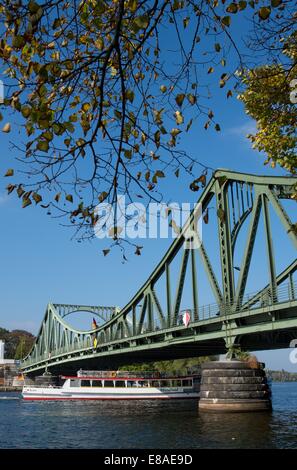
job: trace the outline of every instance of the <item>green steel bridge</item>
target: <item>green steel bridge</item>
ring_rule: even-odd
[[[22,362],[22,370],[26,373],[38,374],[46,370],[54,373],[75,371],[80,368],[116,368],[121,364],[219,354],[224,353],[230,348],[239,346],[242,350],[261,350],[288,347],[291,340],[297,337],[297,283],[296,279],[297,263],[296,254],[297,240],[295,220],[291,220],[285,207],[285,199],[296,205],[295,198],[297,179],[292,177],[260,176],[217,170],[205,188],[198,201],[204,215],[204,222],[208,223],[208,210],[214,209],[212,220],[215,225],[217,239],[220,279],[204,240],[199,239],[200,247],[185,246],[185,229],[175,240],[147,280],[124,308],[96,306],[68,305],[49,303],[33,348]],[[266,249],[258,263],[267,263],[268,281],[258,291],[250,294],[245,293],[260,220],[262,225]],[[292,244],[294,257],[284,269],[277,271],[274,252],[277,239],[273,239],[271,219],[273,210],[278,224],[283,227],[287,242]],[[96,328],[83,331],[73,328],[65,317],[75,312],[90,312],[97,318],[99,323]],[[215,302],[208,305],[201,305],[198,298],[198,284],[203,270]],[[186,326],[181,320],[182,299],[185,288],[191,289],[191,303],[186,306],[190,321]],[[234,252],[244,226],[246,231],[240,268],[234,264]],[[171,277],[171,265],[179,255],[180,264],[177,279],[173,284]],[[188,218],[184,228],[193,228],[197,220],[198,204]],[[165,286],[159,294],[157,287],[162,278]],[[200,258],[200,271],[196,266]]]

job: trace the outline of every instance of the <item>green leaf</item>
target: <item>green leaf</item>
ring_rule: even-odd
[[[24,118],[28,118],[30,116],[31,112],[31,107],[27,105],[23,105],[21,108],[21,112]]]
[[[51,131],[47,131],[43,133],[42,136],[44,138],[48,141],[51,141],[53,138],[53,133]]]
[[[13,48],[18,49],[19,49],[23,48],[26,42],[23,36],[19,35],[13,37],[12,44]]]
[[[267,20],[269,17],[271,13],[271,8],[269,7],[263,7],[259,10],[258,14],[260,19],[263,20]]]
[[[230,27],[231,23],[231,18],[230,16],[226,16],[222,18],[221,21],[222,24],[228,27]]]
[[[238,11],[238,6],[237,4],[232,2],[226,9],[227,12],[229,13],[236,14]]]
[[[127,159],[131,159],[132,155],[132,151],[131,149],[128,149],[124,150],[124,155]]]
[[[240,0],[238,6],[239,4],[239,9],[240,11],[244,10],[247,6],[247,1],[243,0]]]
[[[133,103],[135,95],[133,91],[131,90],[127,90],[126,93],[126,98],[132,103]]]
[[[44,152],[48,152],[49,148],[49,142],[45,140],[41,140],[39,141],[38,141],[37,145],[37,149]]]
[[[282,0],[271,0],[271,5],[273,8],[277,8],[279,6],[283,3]]]
[[[134,21],[134,25],[135,23],[139,29],[145,29],[147,28],[149,24],[149,20],[147,15],[142,15],[137,17],[136,17]]]

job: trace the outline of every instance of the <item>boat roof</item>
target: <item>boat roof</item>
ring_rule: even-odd
[[[67,379],[88,380],[115,380],[119,381],[130,380],[170,380],[191,379],[196,377],[200,377],[201,376],[197,374],[195,375],[176,376],[156,377],[149,377],[129,376],[125,377],[111,376],[106,376],[102,377],[89,375],[71,376],[61,376],[62,379]]]

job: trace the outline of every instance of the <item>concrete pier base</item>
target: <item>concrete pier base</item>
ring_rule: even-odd
[[[202,371],[200,392],[199,411],[232,412],[243,412],[266,411],[271,410],[271,394],[264,371],[263,365],[259,364],[255,368],[255,364],[251,365],[247,362],[234,360],[224,361],[215,361],[202,364]]]

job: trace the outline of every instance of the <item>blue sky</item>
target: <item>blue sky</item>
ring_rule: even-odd
[[[47,302],[110,305],[123,306],[142,284],[153,269],[170,243],[168,240],[141,240],[140,244],[144,246],[141,256],[129,255],[127,263],[122,264],[119,252],[115,251],[103,258],[101,251],[109,244],[96,238],[90,242],[79,243],[71,240],[72,231],[61,226],[58,221],[47,216],[44,210],[31,206],[23,210],[16,196],[7,197],[5,190],[7,179],[1,178],[0,206],[1,224],[0,243],[1,257],[0,280],[1,284],[0,317],[1,326],[9,329],[22,328],[37,333]],[[193,129],[189,145],[194,149],[200,159],[215,168],[226,168],[238,171],[262,174],[280,174],[280,170],[273,170],[263,166],[263,157],[251,149],[245,137],[246,131],[253,125],[246,117],[239,103],[234,100],[228,102],[229,110],[221,133],[206,132],[197,124]],[[265,361],[270,368],[282,368],[295,371],[296,367],[289,362],[289,350],[258,353],[259,358]],[[166,183],[167,193],[173,193],[176,201],[194,201],[195,196],[185,188],[181,180],[172,179]],[[9,144],[11,135],[1,134],[2,157],[0,166],[2,176],[13,156]]]
[[[0,301],[0,326],[9,329],[21,328],[37,333],[48,302],[94,305],[111,305],[124,306],[146,279],[160,259],[169,245],[170,240],[141,240],[139,244],[143,245],[142,256],[128,255],[128,262],[122,264],[119,251],[113,251],[106,257],[102,257],[102,249],[107,248],[109,243],[97,239],[80,243],[71,239],[73,231],[61,226],[59,220],[50,218],[42,208],[30,206],[23,209],[15,195],[7,197],[5,187],[9,181],[3,175],[9,167],[13,167],[13,158],[17,156],[17,152],[11,148],[10,142],[20,139],[13,120],[9,118],[14,130],[9,134],[0,133],[1,145],[0,172],[0,214],[1,218],[0,249],[1,256],[0,275],[1,294]],[[226,100],[226,89],[216,91],[213,99],[217,122],[221,124],[221,132],[203,130],[203,122],[199,121],[193,125],[190,133],[183,142],[183,148],[199,161],[213,168],[224,168],[242,172],[273,175],[284,174],[280,169],[273,170],[263,164],[265,157],[254,151],[245,136],[254,129],[254,124],[244,113],[242,105],[234,98]],[[189,179],[167,177],[163,185],[164,194],[172,200],[179,202],[195,202],[198,193],[191,193],[188,189]],[[289,360],[290,349],[258,353],[259,359],[264,360],[269,368],[297,371],[296,365],[291,364]],[[281,256],[291,256],[290,246],[282,245]],[[254,286],[260,281],[260,272],[254,279]],[[280,235],[276,230],[276,244]]]

